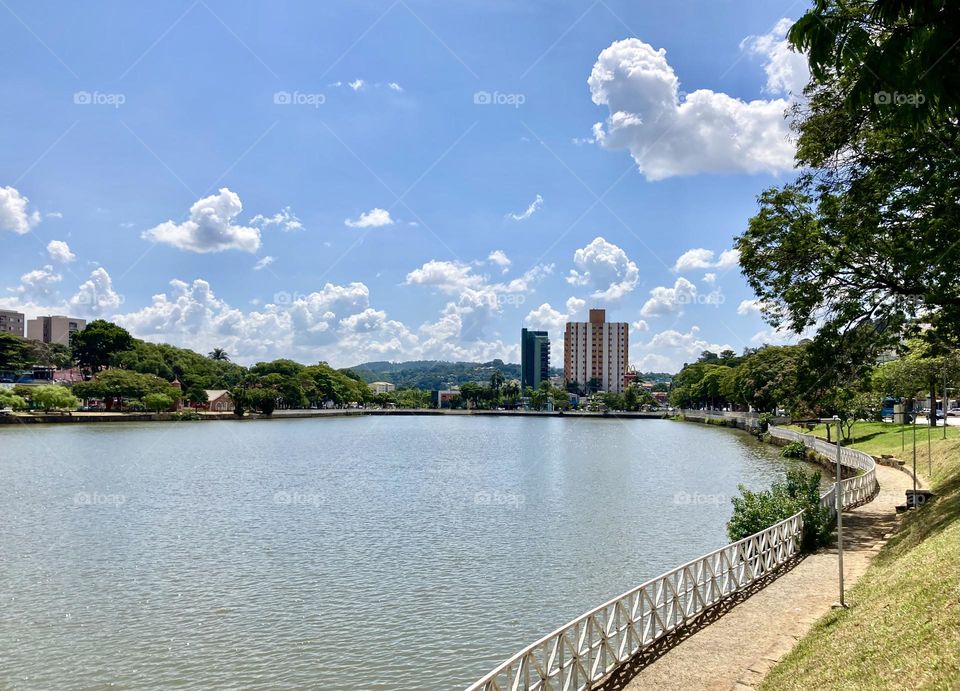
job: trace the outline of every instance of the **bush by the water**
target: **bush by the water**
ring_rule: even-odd
[[[785,458],[798,459],[803,459],[806,455],[806,448],[803,442],[796,441],[786,444],[781,451],[781,456]]]
[[[741,496],[732,498],[734,513],[727,525],[728,536],[734,542],[761,531],[803,510],[803,528],[801,542],[801,551],[810,552],[831,542],[833,526],[828,508],[820,506],[820,486],[821,476],[819,472],[807,472],[800,468],[788,470],[786,481],[773,484],[770,490],[754,492],[740,485]]]

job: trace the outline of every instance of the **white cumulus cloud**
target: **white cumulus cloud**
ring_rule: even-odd
[[[259,229],[235,224],[235,220],[242,210],[242,206],[239,196],[227,188],[221,188],[218,193],[199,200],[191,206],[189,219],[181,223],[167,221],[143,232],[142,236],[153,242],[167,244],[182,250],[200,253],[217,252],[234,249],[253,253],[259,249],[261,241]]]
[[[704,173],[777,173],[792,170],[794,163],[794,146],[785,113],[791,103],[785,98],[746,101],[703,88],[681,96],[679,79],[666,58],[665,49],[658,50],[636,37],[615,42],[599,54],[588,81],[594,104],[607,106],[609,114],[605,122],[594,125],[593,138],[606,149],[628,149],[642,174],[649,180],[659,180],[674,176]]]
[[[740,44],[741,49],[765,59],[764,69],[767,76],[766,91],[773,94],[783,94],[797,98],[801,97],[810,77],[808,63],[806,56],[795,51],[786,39],[786,35],[793,23],[791,19],[781,18],[768,34],[747,37]]]
[[[19,234],[26,234],[41,221],[41,215],[37,210],[28,211],[29,199],[12,186],[0,187],[0,230],[7,230]]]
[[[684,252],[677,260],[674,266],[674,271],[678,273],[695,269],[722,269],[736,266],[739,262],[739,252],[735,249],[725,250],[717,257],[712,249],[696,248]]]
[[[50,259],[59,263],[69,263],[75,260],[76,256],[70,249],[66,242],[58,240],[51,240],[46,247]]]
[[[681,276],[676,281],[673,287],[658,286],[649,292],[651,296],[641,308],[641,316],[660,316],[678,312],[682,310],[684,306],[695,302],[697,297],[697,286]]]
[[[381,208],[374,208],[369,211],[361,213],[359,217],[355,220],[347,219],[344,222],[346,226],[354,228],[372,228],[393,225],[394,221],[391,217],[389,211]]]
[[[586,246],[575,251],[574,262],[577,269],[570,271],[566,279],[571,285],[592,285],[596,289],[590,296],[597,299],[616,300],[631,292],[636,286],[639,280],[639,271],[637,266],[620,247],[598,236]]]
[[[487,260],[501,268],[503,273],[506,273],[509,269],[511,262],[504,251],[499,249],[491,252],[488,256]]]
[[[123,297],[115,291],[111,277],[105,269],[101,267],[94,270],[90,275],[89,279],[80,285],[77,292],[68,301],[69,309],[74,313],[84,316],[107,316],[113,314],[118,307],[123,303]]]

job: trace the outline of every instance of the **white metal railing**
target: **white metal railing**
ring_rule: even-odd
[[[842,480],[841,485],[843,492],[842,503],[845,509],[865,502],[873,496],[877,487],[875,462],[872,456],[862,451],[846,447],[840,447],[841,465],[859,471],[856,475]],[[804,434],[790,430],[771,426],[768,431],[772,437],[788,441],[800,441],[807,447],[830,461],[834,461],[836,457],[836,446],[824,440],[809,434]],[[827,506],[835,513],[835,485],[831,487],[821,498],[821,503]]]
[[[799,552],[803,521],[802,511],[770,527],[662,574],[582,615],[517,653],[469,687],[467,691],[534,691],[550,689],[588,689],[641,651],[697,618],[708,609],[776,571]],[[874,460],[868,454],[841,447],[841,464],[864,472],[842,481],[844,508],[858,504],[872,497],[876,487]],[[836,447],[814,437],[770,426],[771,436],[802,443],[829,458],[835,458]],[[821,503],[835,508],[834,484],[821,498]]]

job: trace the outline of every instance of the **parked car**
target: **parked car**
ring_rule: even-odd
[[[956,407],[949,409],[947,415],[953,417],[960,416],[960,407]]]

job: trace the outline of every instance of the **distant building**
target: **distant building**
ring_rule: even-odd
[[[389,382],[380,381],[367,384],[373,394],[383,394],[393,392],[396,388],[394,384]]]
[[[22,338],[24,337],[26,324],[25,315],[22,313],[6,310],[0,310],[0,332],[10,333]]]
[[[582,389],[593,388],[599,391],[622,392],[627,371],[629,325],[625,322],[611,323],[605,321],[605,309],[590,309],[588,322],[567,322],[565,334],[564,375],[567,382],[576,382]]]
[[[207,397],[206,409],[213,412],[224,412],[233,411],[235,406],[234,401],[228,390],[205,390]]]
[[[438,408],[450,408],[452,402],[460,396],[460,393],[459,389],[448,389],[446,390],[436,390],[431,392],[431,402],[433,407]]]
[[[87,324],[85,320],[64,316],[43,316],[27,321],[27,339],[39,341],[46,343],[57,343],[68,347],[70,343],[70,337],[73,333],[83,330]]]
[[[550,358],[550,343],[548,333],[544,331],[533,331],[523,328],[521,334],[521,388],[531,387],[535,390],[540,387],[541,382],[549,380]]]

